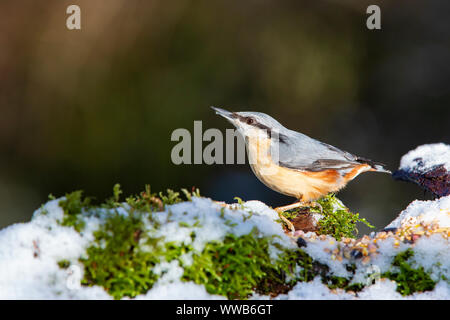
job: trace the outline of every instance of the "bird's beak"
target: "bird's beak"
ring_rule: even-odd
[[[211,107],[216,113],[217,114],[223,116],[225,118],[229,121],[233,123],[235,122],[235,120],[232,112],[227,111],[223,109],[212,106]]]

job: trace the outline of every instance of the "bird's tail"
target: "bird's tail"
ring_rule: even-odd
[[[386,169],[386,165],[381,163],[377,162],[364,158],[358,158],[357,161],[363,163],[365,163],[371,166],[374,172],[381,172],[391,174],[393,173],[390,170]]]

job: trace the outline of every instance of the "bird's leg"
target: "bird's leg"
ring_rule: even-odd
[[[323,209],[321,205],[317,202],[314,201],[310,202],[304,202],[300,200],[292,204],[275,208],[274,210],[278,213],[280,217],[287,225],[289,229],[293,232],[295,232],[295,228],[291,222],[285,217],[281,214],[285,211],[291,210],[296,208],[309,207],[317,207],[319,208],[321,213],[323,213]]]
[[[301,207],[303,207],[306,205],[303,202],[299,201],[292,204],[275,208],[274,210],[278,212],[279,213],[290,210]]]
[[[314,201],[310,202],[305,202],[299,201],[292,204],[280,207],[275,208],[274,210],[278,212],[282,212],[297,208],[310,207],[317,207],[319,208],[321,213],[323,213],[323,208],[319,203]]]
[[[316,207],[320,209],[320,213],[323,213],[323,208],[320,203],[319,203],[315,201],[311,201],[313,202],[309,202],[306,206],[311,207]]]
[[[291,221],[290,221],[285,217],[281,214],[285,211],[286,211],[297,208],[298,207],[302,207],[303,205],[303,203],[299,201],[298,202],[288,205],[280,207],[275,208],[274,210],[278,213],[280,218],[285,222],[288,227],[293,233],[295,232],[295,228]]]
[[[282,212],[278,212],[279,217],[281,218],[284,223],[286,223],[286,224],[291,232],[293,233],[295,232],[295,228],[291,221],[290,221],[285,217],[282,215]]]

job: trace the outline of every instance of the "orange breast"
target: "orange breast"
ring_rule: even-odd
[[[256,176],[266,185],[270,188],[280,193],[291,196],[303,201],[310,201],[315,200],[325,195],[330,192],[335,192],[344,187],[347,181],[341,176],[337,170],[326,170],[319,172],[313,172],[291,169],[279,166],[273,162],[270,153],[270,140],[266,138],[258,138],[254,137],[247,140],[247,149],[251,167]]]

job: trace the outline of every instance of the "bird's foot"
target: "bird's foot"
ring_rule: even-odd
[[[319,203],[314,201],[312,202],[307,202],[307,203],[299,201],[295,203],[288,205],[275,208],[274,209],[279,215],[280,217],[283,221],[293,233],[295,232],[295,228],[291,221],[286,218],[282,213],[286,211],[298,208],[310,208],[317,207],[320,211],[320,213],[323,213],[323,208]]]
[[[278,212],[278,214],[281,219],[287,226],[289,230],[293,233],[295,232],[295,228],[291,221],[287,219],[287,218],[283,216],[282,212]]]
[[[291,221],[286,218],[283,214],[283,212],[304,206],[302,202],[297,202],[292,204],[275,208],[274,209],[279,215],[279,216],[282,220],[287,226],[289,230],[293,233],[295,232],[295,228]]]
[[[313,201],[304,206],[309,207],[314,207],[319,208],[321,215],[323,212],[323,208],[321,204],[315,201]]]
[[[320,212],[323,213],[323,208],[319,203],[314,201],[312,202],[302,202],[301,201],[288,205],[275,208],[274,210],[280,213],[286,211],[298,208],[311,208],[315,207],[319,208]]]
[[[301,202],[298,202],[288,205],[275,208],[273,209],[279,213],[286,211],[291,210],[296,208],[305,207],[305,204]]]

